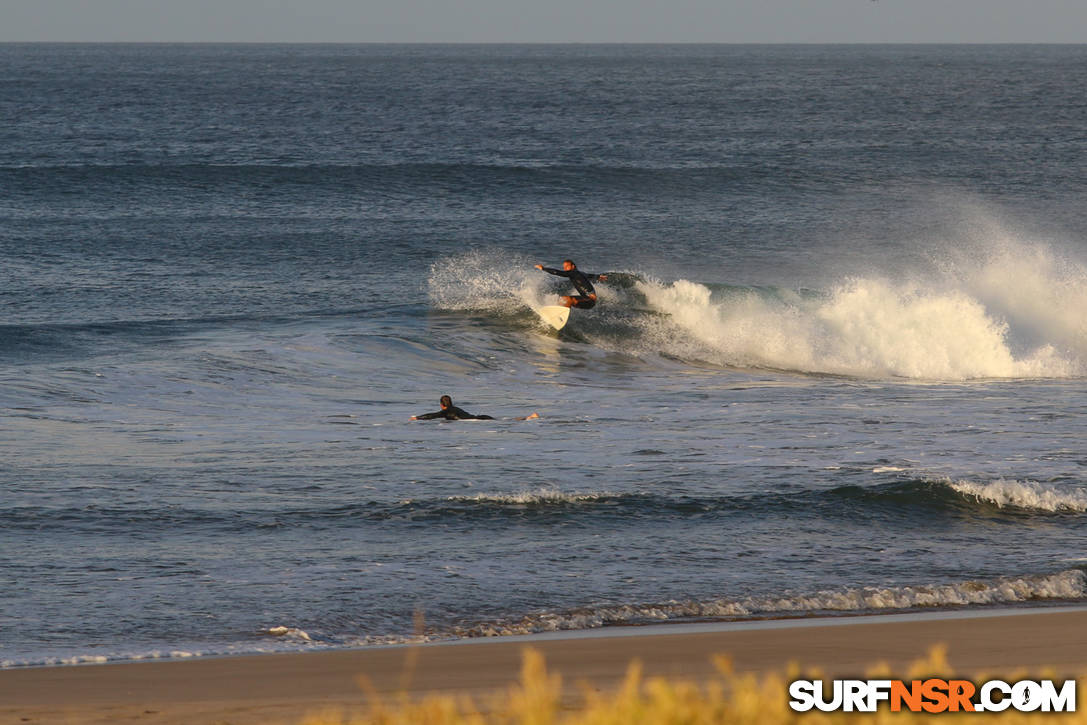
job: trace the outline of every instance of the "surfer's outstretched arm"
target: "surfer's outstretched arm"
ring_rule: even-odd
[[[568,271],[560,269],[545,267],[541,264],[538,264],[534,266],[540,270],[553,275],[569,278],[571,275]]]
[[[599,281],[607,279],[607,273],[594,274],[582,272],[572,265],[570,269],[560,269],[545,267],[541,264],[537,264],[535,267],[550,274],[563,277],[576,279],[580,276],[592,281]]]

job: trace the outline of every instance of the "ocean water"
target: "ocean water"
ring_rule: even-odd
[[[508,46],[0,45],[0,628],[3,667],[341,647],[652,623],[1079,603],[1087,601],[1087,99],[1087,46]],[[532,267],[569,257],[587,272],[610,272],[595,310],[577,310],[560,334],[544,328],[532,311],[569,287]],[[494,421],[418,422],[442,394]]]

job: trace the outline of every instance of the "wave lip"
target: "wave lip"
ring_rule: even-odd
[[[946,485],[963,496],[994,505],[1001,509],[1007,508],[1058,513],[1087,513],[1087,490],[1079,489],[1065,489],[1036,482],[998,479],[984,483],[968,481],[947,481]]]
[[[1087,488],[1069,485],[1063,486],[1026,480],[1022,481],[999,478],[981,481],[961,479],[923,477],[873,486],[846,485],[828,490],[829,495],[875,505],[884,504],[898,508],[921,507],[972,511],[995,508],[1004,513],[1018,515],[1087,513]]]

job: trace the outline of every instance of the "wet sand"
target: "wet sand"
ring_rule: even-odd
[[[332,707],[350,710],[364,706],[369,696],[359,680],[364,676],[377,694],[467,693],[484,697],[517,681],[523,649],[531,646],[544,654],[550,671],[560,673],[567,684],[585,682],[602,690],[618,684],[632,659],[641,659],[646,674],[701,679],[714,675],[713,655],[728,654],[739,671],[782,670],[791,662],[838,676],[862,675],[871,664],[885,662],[905,677],[907,664],[925,656],[932,645],[946,644],[953,672],[941,674],[963,676],[1051,667],[1064,676],[1087,674],[1087,609],[986,613],[864,617],[737,624],[626,628],[553,637],[502,638],[445,644],[173,661],[15,669],[0,671],[0,723],[59,723],[75,725],[124,722],[171,725],[301,723],[304,716]]]

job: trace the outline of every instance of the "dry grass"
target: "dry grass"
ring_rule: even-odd
[[[788,682],[802,675],[795,668],[783,673],[759,675],[735,673],[726,657],[716,659],[718,675],[706,683],[643,676],[639,663],[632,663],[620,688],[601,693],[585,685],[575,706],[565,697],[560,676],[548,672],[541,654],[528,650],[524,658],[520,682],[506,693],[478,702],[467,696],[430,696],[416,702],[405,696],[383,700],[375,693],[371,693],[369,708],[359,712],[319,712],[304,719],[302,725],[718,725],[722,724],[769,725],[800,723],[807,725],[904,725],[941,720],[1010,724],[1042,723],[1087,725],[1087,713],[1021,713],[1011,710],[1000,713],[961,713],[937,714],[891,713],[885,707],[874,713],[794,713],[789,707]],[[925,660],[915,663],[907,673],[892,672],[885,666],[876,665],[865,674],[873,678],[924,678],[930,676],[950,676],[953,672],[941,648],[936,648]],[[1027,672],[1001,673],[1009,682],[1028,677]],[[1032,673],[1034,678],[1065,679],[1052,673]],[[805,679],[819,679],[819,672],[804,672]],[[1086,678],[1079,679],[1080,691]]]

